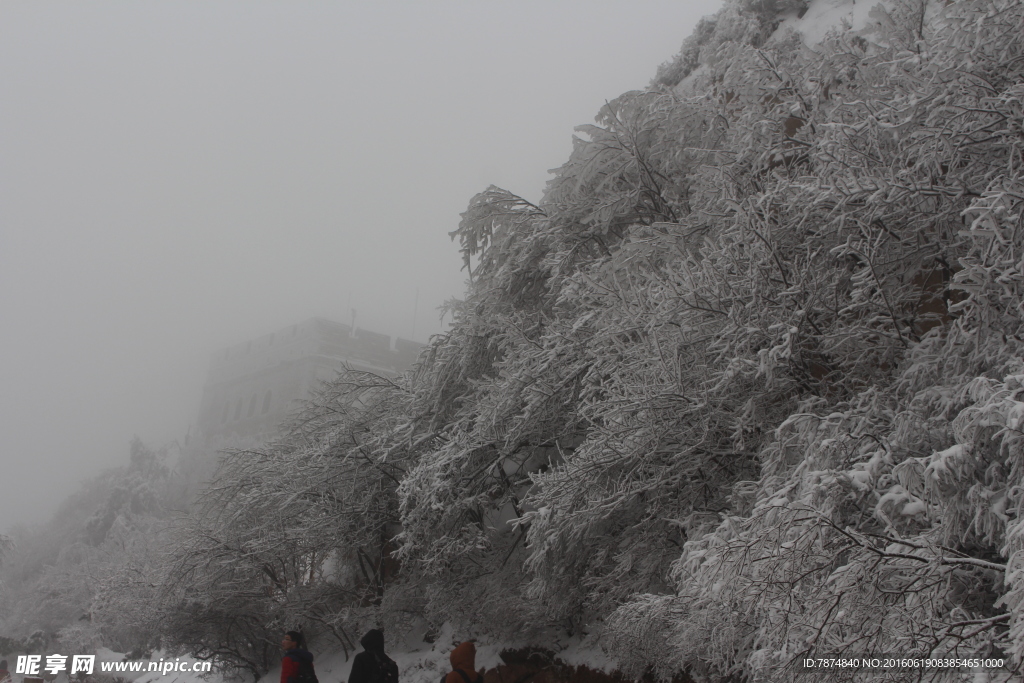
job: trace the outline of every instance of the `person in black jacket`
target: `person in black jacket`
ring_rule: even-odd
[[[396,663],[385,654],[384,649],[385,642],[383,631],[376,629],[372,629],[359,641],[365,650],[356,655],[353,662],[348,683],[398,683],[398,668]]]

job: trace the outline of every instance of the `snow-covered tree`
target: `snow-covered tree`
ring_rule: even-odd
[[[144,650],[154,645],[157,630],[148,601],[161,577],[160,544],[169,513],[166,504],[170,489],[170,472],[166,464],[166,449],[153,450],[136,438],[130,445],[128,465],[106,471],[87,483],[64,503],[53,519],[19,532],[18,544],[4,567],[3,615],[0,631],[17,641],[38,630],[51,642],[99,642],[122,651]]]
[[[469,630],[526,635],[532,625],[604,630],[607,643],[630,673],[788,681],[798,658],[817,655],[1005,656],[1018,674],[1024,661],[1024,537],[1021,524],[1024,318],[1024,213],[1024,5],[1010,0],[898,1],[874,10],[870,31],[837,30],[813,49],[779,23],[808,9],[806,3],[733,1],[703,23],[647,89],[625,93],[602,108],[594,125],[580,127],[572,153],[536,204],[494,186],[474,197],[455,232],[471,280],[464,300],[451,303],[452,328],[432,341],[413,374],[395,381],[349,373],[330,384],[286,442],[232,458],[189,533],[172,594],[226,616],[264,605],[260,630],[310,612],[309,596],[345,587],[319,616],[321,628],[350,629],[361,619],[387,619],[412,612]],[[259,629],[245,632],[246,643],[262,643]]]
[[[167,579],[162,586],[160,601],[165,642],[205,659],[213,659],[221,670],[245,671],[258,678],[279,660],[280,633],[300,626],[308,635],[327,634],[346,652],[352,652],[362,630],[375,621],[385,584],[398,570],[391,556],[398,515],[395,491],[402,472],[402,460],[383,456],[378,444],[394,427],[389,421],[404,414],[405,392],[391,380],[360,372],[346,372],[317,395],[293,424],[286,438],[262,448],[232,452],[226,455],[214,480],[199,499],[187,522],[178,528]]]
[[[419,374],[422,416],[415,432],[434,444],[402,482],[403,556],[420,559],[443,591],[455,568],[483,586],[507,558],[526,559],[520,586],[491,594],[490,602],[523,614],[583,622],[612,613],[611,643],[636,667],[783,678],[798,655],[819,653],[1018,654],[1013,574],[1005,574],[1017,512],[1011,439],[991,413],[1013,407],[1019,295],[1013,288],[1020,166],[1021,6],[1013,2],[900,3],[875,14],[875,33],[836,33],[812,51],[764,17],[772,8],[731,3],[700,31],[694,68],[608,103],[595,126],[582,127],[573,153],[536,206],[494,187],[474,199],[457,232],[473,281],[451,332],[436,341]],[[505,505],[518,507],[517,531],[501,528]],[[990,308],[1005,318],[986,336]],[[992,249],[1007,248],[996,270]]]

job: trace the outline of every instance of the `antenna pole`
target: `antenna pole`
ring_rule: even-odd
[[[416,290],[412,326],[411,340],[415,341],[416,327],[418,308],[419,290],[419,286]]]

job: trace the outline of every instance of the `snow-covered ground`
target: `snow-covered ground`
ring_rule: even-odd
[[[413,630],[403,641],[392,645],[387,653],[398,663],[401,683],[436,683],[451,670],[449,663],[449,653],[461,639],[454,636],[451,626],[444,625],[432,644],[423,640],[423,629]],[[101,673],[103,662],[125,662],[125,655],[105,648],[96,650],[95,676],[103,681],[116,677],[136,683],[234,683],[218,673],[177,672]],[[569,665],[585,665],[595,670],[613,672],[617,664],[606,656],[591,638],[569,638],[552,633],[547,648],[557,653],[557,658]],[[311,649],[315,656],[315,667],[320,683],[344,683],[348,678],[355,652],[349,652],[347,658],[343,649],[326,640]],[[524,647],[526,643],[507,642],[497,643],[477,640],[476,666],[478,670],[491,669],[502,663],[500,651]],[[191,665],[200,661],[188,656],[170,656],[158,650],[147,661],[158,662],[163,660],[181,662]],[[279,683],[281,667],[277,665],[261,678],[259,683]],[[67,673],[61,673],[50,683],[70,683]],[[22,683],[23,675],[15,674],[12,683]]]
[[[387,654],[398,663],[400,683],[438,683],[444,675],[450,672],[449,653],[461,639],[454,637],[451,627],[447,625],[441,629],[433,643],[427,643],[422,640],[422,631],[413,631],[405,641],[390,648]],[[610,672],[616,669],[616,663],[607,657],[592,639],[559,637],[553,634],[548,649],[557,653],[557,658],[569,665],[586,665],[593,669]],[[344,683],[348,678],[354,654],[350,652],[347,659],[340,648],[319,652],[314,646],[315,666],[320,683]],[[480,639],[476,641],[476,666],[478,670],[494,668],[502,663],[500,651],[522,647],[526,643],[503,642],[499,644]],[[262,678],[260,683],[278,683],[280,675],[279,665]],[[198,681],[183,680],[172,683],[198,683]],[[140,681],[136,683],[161,683],[155,680]]]

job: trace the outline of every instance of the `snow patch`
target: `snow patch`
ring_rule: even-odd
[[[927,508],[926,504],[918,498],[904,489],[901,485],[893,485],[887,493],[880,497],[875,507],[875,514],[881,519],[885,520],[885,505],[891,505],[893,510],[898,510],[902,516],[914,516],[926,512]]]
[[[962,444],[956,444],[946,449],[933,453],[925,470],[925,476],[934,481],[938,481],[947,476],[952,477],[954,472],[956,464],[963,459],[966,453],[966,446]]]
[[[890,3],[880,3],[863,0],[856,2],[852,0],[812,0],[802,18],[792,15],[781,22],[773,37],[783,36],[789,28],[799,33],[805,44],[812,47],[822,42],[831,30],[844,30],[861,31],[874,21],[870,17],[871,10],[878,5],[885,7]]]
[[[694,94],[695,85],[697,80],[705,76],[710,71],[706,64],[701,64],[675,86],[674,91],[681,96],[689,96]]]
[[[925,513],[927,509],[926,505],[923,501],[918,500],[909,502],[902,508],[901,514],[904,516],[913,516]]]
[[[571,639],[565,648],[555,656],[559,659],[570,666],[586,666],[594,670],[598,670],[608,674],[611,674],[619,669],[619,665],[617,661],[607,655],[597,643],[597,636],[589,635],[584,637]]]

